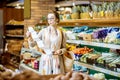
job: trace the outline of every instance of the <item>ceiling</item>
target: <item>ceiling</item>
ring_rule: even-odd
[[[55,2],[65,1],[67,0],[55,0]]]
[[[0,3],[11,3],[19,0],[0,0]]]
[[[24,4],[24,0],[0,0],[0,7],[4,7],[9,6],[14,7],[18,4],[23,5]]]
[[[19,0],[4,0],[8,3],[11,3]]]

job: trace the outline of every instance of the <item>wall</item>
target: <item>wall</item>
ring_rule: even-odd
[[[54,9],[55,0],[31,0],[31,18],[29,19],[24,19],[25,25],[25,31],[26,31],[28,26],[33,26],[39,22],[42,16],[46,16],[49,10],[50,10]]]

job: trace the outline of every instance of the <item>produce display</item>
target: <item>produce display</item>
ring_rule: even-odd
[[[78,33],[88,30],[88,26],[84,26],[80,27],[76,27],[72,29],[72,32],[77,33]]]
[[[8,52],[15,54],[20,54],[20,51],[22,47],[23,40],[14,39],[10,39],[5,41],[7,42],[6,45],[6,49],[4,49]],[[17,44],[16,45],[16,43],[17,43]]]
[[[66,49],[69,51],[71,51],[75,49],[76,47],[76,45],[66,44]]]
[[[3,80],[12,80],[12,73],[9,71],[4,71],[6,72],[1,72],[0,75],[0,79]]]
[[[91,49],[85,46],[86,47],[81,48],[77,48],[71,51],[75,54],[84,54],[89,53],[93,51],[93,49]]]
[[[102,39],[106,37],[107,35],[108,30],[106,29],[101,29],[99,30],[95,30],[97,31],[93,32],[93,38],[98,39]]]
[[[120,65],[120,57],[118,57],[110,63],[109,66],[113,66],[117,67],[116,63],[117,64]]]
[[[120,44],[120,41],[119,34],[120,36],[119,32],[111,32],[113,33],[108,33],[108,34],[105,39],[104,41],[105,43],[109,43]]]
[[[18,73],[8,70],[7,71],[1,72],[0,75],[0,79],[3,80],[100,80],[98,79],[97,79],[88,75],[89,74],[74,71],[69,72],[65,74],[61,74],[47,75],[40,75],[34,72],[29,70],[25,70],[21,72],[18,72]]]
[[[39,74],[33,72],[28,70],[25,70],[25,71],[18,73],[13,72],[9,71],[7,71],[0,73],[0,79],[3,80],[44,80],[42,79],[41,79]]]
[[[7,34],[14,35],[23,35],[23,30],[21,29],[14,29],[12,30],[6,30],[6,34],[9,35]]]
[[[72,7],[72,11],[71,18],[74,19],[79,19],[79,17],[80,17],[78,8],[75,6]]]
[[[6,24],[13,25],[23,25],[24,23],[24,21],[17,21],[13,19],[11,20]]]
[[[118,55],[114,53],[103,53],[102,56],[97,59],[97,63],[105,64],[106,69],[108,66],[108,68],[111,67],[117,68],[117,66],[116,65],[120,63],[120,59],[119,55]],[[118,66],[118,68],[119,68],[119,67]]]
[[[113,27],[99,28],[91,28],[87,26],[82,26],[80,27],[76,27],[70,30],[66,31],[66,32],[68,39],[73,40],[75,39],[80,40],[78,39],[82,40],[89,41],[97,42],[101,42],[115,44],[120,44],[120,28],[116,26],[117,27]],[[75,33],[77,34],[72,36],[70,35],[75,34]],[[71,37],[75,36],[74,37],[76,38],[69,38]]]
[[[90,63],[94,64],[95,63],[95,59],[96,61],[97,59],[98,58],[102,55],[100,53],[96,53],[92,52],[94,53],[85,54],[81,56],[80,60],[81,62]]]
[[[5,67],[2,65],[0,65],[0,72],[4,72],[5,71]]]
[[[91,16],[89,12],[90,12],[90,6],[81,6],[80,9],[80,13],[81,11],[80,15],[80,19],[91,19]]]
[[[114,53],[106,53],[92,52],[93,53],[83,54],[83,55],[79,57],[78,61],[89,64],[93,65],[93,64],[99,67],[105,68],[111,70],[116,71],[116,68],[120,69],[118,68],[120,68],[119,64],[120,66],[120,58],[118,54]],[[118,70],[117,72],[119,72]]]
[[[61,20],[72,19],[97,19],[95,18],[99,19],[97,18],[101,19],[106,18],[110,19],[109,18],[115,19],[119,19],[120,15],[120,2],[118,1],[119,2],[115,1],[117,2],[103,2],[99,4],[96,4],[91,2],[90,4],[84,5],[85,4],[75,5],[70,7],[65,7],[65,8],[61,10],[60,8],[62,7],[58,8],[59,11],[57,12],[59,12],[61,17],[62,17]],[[70,18],[63,17],[66,15],[67,12],[67,16],[68,14]],[[70,9],[68,10],[67,8],[68,8]]]
[[[89,69],[86,67],[84,67],[78,64],[73,64],[73,70],[75,71],[79,71],[85,73],[89,73]]]
[[[39,68],[39,60],[41,56],[42,53],[44,53],[42,49],[38,47],[37,42],[36,43],[33,39],[33,34],[31,35],[28,34],[28,36],[27,34],[24,40],[23,46],[21,50],[21,64],[25,64],[26,66],[31,68],[32,69],[38,70]],[[37,31],[37,30],[41,28],[34,27],[34,28],[32,28],[33,31],[35,29]],[[37,33],[36,31],[35,34],[36,33]]]
[[[23,63],[27,66],[34,69],[38,70],[39,66],[39,60],[41,56],[41,53],[37,52],[39,51],[32,50],[34,51],[27,49],[29,50],[25,49],[21,51],[21,64],[23,64]]]
[[[102,56],[97,59],[98,64],[99,63],[103,63],[104,59],[107,64],[110,63],[115,60],[115,59],[119,56],[114,53],[103,53]]]
[[[95,78],[99,80],[105,80],[105,75],[102,73],[96,73],[92,76]]]
[[[64,75],[63,74],[61,75],[56,76],[55,78],[51,78],[50,80],[98,80],[94,78],[93,78],[88,75],[83,73],[77,72],[71,71],[73,72],[69,72]]]

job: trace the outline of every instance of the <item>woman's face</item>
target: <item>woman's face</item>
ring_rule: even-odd
[[[48,19],[47,17],[48,21],[48,24],[51,26],[53,26],[57,23],[55,15],[53,13],[49,13],[51,14],[48,14]]]

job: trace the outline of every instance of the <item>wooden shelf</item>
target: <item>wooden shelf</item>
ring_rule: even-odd
[[[20,54],[10,52],[6,51],[6,53],[12,54],[12,55],[20,57]]]
[[[20,27],[24,27],[24,24],[15,25],[17,24],[13,25],[15,24],[6,24],[6,27],[12,27],[10,26]]]
[[[16,67],[14,68],[19,68],[19,65],[17,64],[15,64],[11,62],[9,62],[10,65]]]
[[[91,69],[105,73],[111,75],[118,77],[120,77],[120,73],[112,71],[105,69],[92,65],[87,64],[85,63],[79,62],[75,62],[75,64],[79,64],[80,65],[88,68]],[[23,63],[21,63],[19,67],[20,70],[27,70],[25,69],[30,70],[39,74],[39,71],[29,67]]]
[[[18,37],[23,38],[24,38],[24,35],[16,35],[6,34],[7,37],[13,37],[20,38]]]
[[[5,68],[10,69],[14,71],[16,71],[14,70],[19,68],[14,67],[13,66],[9,64],[5,64],[5,66],[4,64]]]
[[[30,70],[36,73],[40,74],[39,71],[32,68],[24,64],[25,63],[20,63],[19,69],[23,71],[24,70]]]
[[[120,45],[112,44],[103,43],[95,42],[88,41],[78,40],[67,40],[67,43],[79,44],[90,45],[94,46],[103,47],[115,49],[120,49]]]
[[[109,26],[113,26],[114,27],[119,26],[120,28],[120,18],[118,19],[113,19],[115,18],[111,19],[113,18],[108,19],[104,18],[105,19],[78,19],[72,20],[74,19],[68,20],[61,20],[59,24],[58,25],[62,27],[65,26],[73,27],[76,26],[84,26],[84,25],[92,27],[91,26],[93,27],[94,26],[100,27]],[[44,23],[40,23],[37,25],[46,25],[45,21]]]
[[[45,22],[41,22],[43,23],[38,23],[38,25],[47,25],[47,23]]]
[[[42,54],[42,53],[34,49],[32,50],[33,49],[21,48],[21,54],[23,54],[25,52],[29,52],[34,54],[37,55],[41,56]]]
[[[66,20],[60,21],[59,25],[64,26],[85,26],[83,25],[92,26],[96,26],[100,27],[107,26],[120,26],[120,19],[76,19],[74,20]]]
[[[79,62],[75,62],[75,64],[79,64],[80,65],[88,68],[91,69],[105,73],[111,75],[118,77],[120,77],[120,73],[112,71],[102,68],[92,65],[90,65],[86,63]]]
[[[102,23],[100,22],[104,23],[102,22],[106,23],[105,22],[109,23],[112,22],[117,23],[115,22],[120,22],[120,19],[113,19],[115,18],[111,19],[113,18],[108,19],[104,18],[106,19],[79,19],[71,20],[73,19],[69,20],[64,20],[60,22],[81,22],[85,23],[90,22],[97,22]]]

